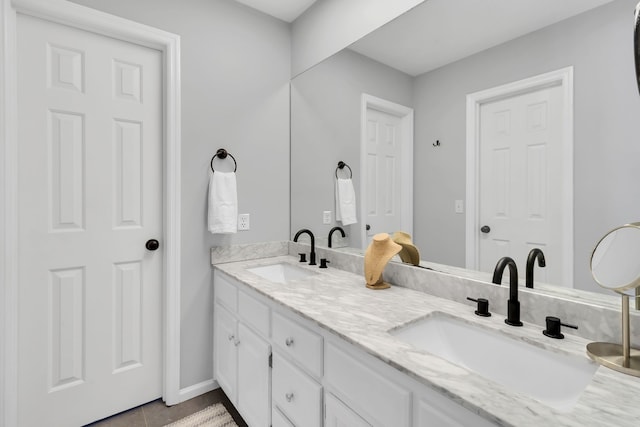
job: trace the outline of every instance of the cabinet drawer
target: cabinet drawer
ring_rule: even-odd
[[[264,337],[268,337],[269,327],[269,310],[268,306],[260,302],[243,291],[238,291],[238,313],[242,321],[251,326]]]
[[[410,423],[411,400],[412,396],[411,392],[399,386],[365,365],[360,361],[329,343],[326,347],[325,364],[325,378],[327,382],[346,404],[374,425],[408,427]]]
[[[371,427],[371,425],[364,420],[331,393],[325,393],[325,427],[339,427],[343,426],[356,427]]]
[[[221,304],[234,313],[237,313],[237,287],[221,274],[214,274],[214,288],[215,302]]]
[[[288,419],[282,414],[278,408],[274,407],[272,409],[272,427],[295,427],[294,425],[290,423]]]
[[[298,325],[291,320],[275,312],[273,314],[273,321],[272,334],[273,342],[281,348],[283,353],[293,358],[294,361],[315,377],[318,378],[322,376],[322,366],[323,340],[321,336],[303,327]]]
[[[322,387],[305,374],[296,368],[276,353],[273,353],[272,390],[272,399],[275,406],[282,411],[285,416],[296,426],[300,427],[307,426],[313,427],[321,425],[321,409]]]

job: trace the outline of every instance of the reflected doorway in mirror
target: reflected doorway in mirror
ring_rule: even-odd
[[[466,236],[467,240],[466,267],[490,272],[496,260],[508,255],[524,266],[529,251],[536,246],[543,249],[549,261],[549,267],[542,272],[540,281],[573,288],[573,90],[572,66],[563,69],[467,95],[467,203]],[[481,232],[480,225],[488,225],[491,232]]]

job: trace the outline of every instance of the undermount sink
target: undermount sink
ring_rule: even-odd
[[[283,284],[293,280],[301,279],[316,274],[316,273],[288,263],[277,263],[258,267],[248,268],[247,271],[248,271],[270,281]]]
[[[525,394],[562,412],[569,412],[577,402],[582,392],[591,381],[599,365],[586,358],[581,358],[553,352],[518,340],[497,331],[473,325],[441,312],[435,312],[420,321],[389,331],[389,333],[402,341],[467,369],[517,392]]]

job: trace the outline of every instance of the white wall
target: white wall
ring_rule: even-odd
[[[290,32],[288,24],[228,0],[72,0],[78,3],[181,35],[182,85],[182,200],[181,383],[182,388],[212,379],[212,293],[209,251],[212,246],[289,239],[289,108]],[[218,148],[226,148],[238,161],[238,196],[240,213],[251,213],[251,230],[227,237],[213,236],[206,230],[206,198],[209,162]]]
[[[341,223],[335,223],[335,204],[334,199],[335,171],[338,161],[342,160],[351,166],[356,194],[359,194],[360,180],[360,129],[361,95],[365,93],[406,106],[412,107],[412,77],[408,75],[349,50],[344,50],[295,78],[291,86],[291,176],[295,177],[291,182],[291,234],[302,228],[310,228],[322,244],[326,244],[330,228]],[[355,247],[361,246],[360,224],[344,227],[349,239],[349,245]],[[332,211],[333,223],[328,225],[322,224],[322,212],[326,210]]]
[[[640,100],[634,74],[633,51],[633,11],[637,0],[619,0],[570,19],[418,77],[415,81],[415,122],[414,189],[415,240],[423,258],[446,264],[465,266],[465,216],[453,213],[454,199],[465,199],[465,139],[466,95],[481,90],[572,65],[574,69],[574,279],[576,288],[601,292],[589,273],[590,254],[598,239],[610,228],[638,220],[640,213],[640,169],[637,165],[640,154],[639,128]],[[443,145],[437,149],[432,147],[432,142],[438,139]]]
[[[339,51],[381,26],[399,16],[425,0],[321,0],[313,4],[305,13],[295,20],[292,26],[292,76],[295,76]]]

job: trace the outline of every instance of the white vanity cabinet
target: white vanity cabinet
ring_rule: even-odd
[[[297,427],[432,427],[492,426],[490,422],[323,328],[216,270],[214,274],[215,301],[214,310],[214,372],[218,382],[250,426]],[[271,371],[268,366],[269,350],[273,350]]]
[[[267,427],[271,425],[271,408],[269,395],[271,390],[269,361],[271,349],[266,335],[259,335],[260,329],[268,328],[269,320],[269,310],[267,306],[244,293],[224,277],[216,275],[214,293],[214,374],[219,384],[247,423],[253,427]],[[252,330],[252,323],[259,323],[258,331]]]

